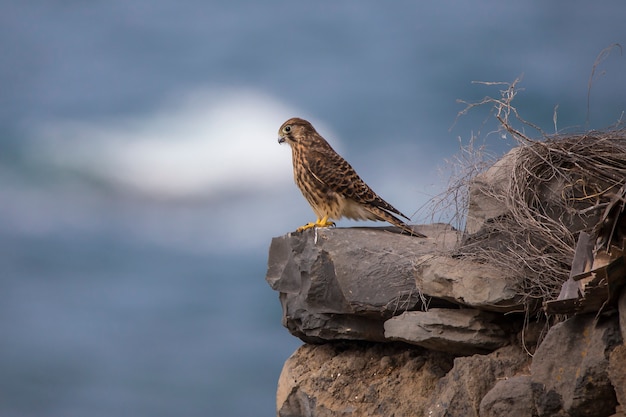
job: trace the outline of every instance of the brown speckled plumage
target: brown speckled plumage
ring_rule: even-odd
[[[343,217],[358,220],[369,220],[386,221],[398,227],[403,231],[414,236],[426,237],[415,231],[394,215],[408,218],[377,195],[358,175],[348,162],[335,152],[325,139],[318,133],[308,121],[298,118],[292,118],[285,122],[279,130],[279,143],[286,142],[291,146],[295,181],[318,218],[316,222],[303,226],[298,230],[302,230],[315,226],[328,226],[333,224],[329,219],[337,220]]]

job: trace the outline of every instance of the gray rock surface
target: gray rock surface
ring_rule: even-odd
[[[280,293],[280,299],[283,309],[283,324],[296,336],[307,342],[319,343],[329,339],[385,341],[383,322],[389,318],[407,311],[438,307],[471,306],[483,310],[502,312],[520,309],[514,283],[509,281],[495,268],[465,259],[458,259],[440,254],[455,247],[461,235],[446,225],[420,226],[419,231],[430,236],[425,239],[391,233],[385,228],[319,229],[274,238],[271,244],[266,278],[271,287]],[[487,349],[498,347],[493,343]]]
[[[470,187],[468,215],[466,221],[466,233],[471,234],[479,232],[485,223],[492,219],[499,217],[508,213],[508,209],[503,198],[510,193],[507,192],[511,185],[512,171],[517,161],[519,148],[515,148],[510,151],[483,173],[476,176],[473,181]]]
[[[431,296],[447,300],[452,302],[485,310],[503,312],[521,310],[522,306],[516,290],[520,284],[504,276],[501,270],[493,266],[462,258],[454,258],[443,255],[426,255],[419,258],[416,262],[416,284],[420,291]]]
[[[479,417],[479,412],[481,401],[492,388],[497,380],[513,376],[528,363],[529,357],[517,346],[506,346],[487,355],[477,355],[466,357],[459,357],[455,359],[453,368],[442,378],[438,381],[437,386],[431,396],[431,402],[425,415],[432,417],[447,417],[454,416]]]
[[[473,309],[442,309],[434,308],[424,312],[420,311],[407,312],[387,320],[384,325],[386,339],[406,342],[437,351],[452,353],[458,355],[470,355],[476,353],[486,353],[508,344],[509,338],[505,331],[499,326],[493,322],[497,315]]]
[[[479,417],[501,417],[505,416],[526,417],[537,417],[538,415],[534,405],[531,384],[531,379],[529,375],[523,375],[499,380],[491,390],[481,399]]]
[[[420,232],[427,234],[429,238],[417,238],[390,232],[384,228],[313,229],[300,233],[293,233],[273,239],[270,249],[266,280],[274,290],[278,291],[283,309],[283,324],[295,335],[308,342],[319,342],[336,339],[354,339],[376,341],[384,340],[383,322],[388,318],[404,311],[421,308],[422,296],[415,284],[415,258],[421,254],[450,249],[459,241],[459,234],[446,225],[431,225],[418,228]]]
[[[531,376],[535,402],[539,415],[587,416],[592,417],[608,416],[613,413],[617,404],[615,391],[609,379],[607,370],[609,354],[622,341],[616,317],[604,318],[596,322],[593,314],[571,318],[552,327],[535,353],[531,367]]]

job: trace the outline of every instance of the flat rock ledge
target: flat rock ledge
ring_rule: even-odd
[[[315,229],[274,238],[270,247],[266,280],[278,292],[283,310],[283,323],[291,333],[306,342],[317,343],[333,340],[361,340],[378,342],[388,340],[412,340],[412,336],[394,333],[392,338],[386,337],[384,324],[389,319],[409,311],[424,311],[434,308],[474,308],[482,311],[505,312],[522,310],[516,291],[517,283],[506,280],[495,267],[443,255],[457,245],[461,237],[459,232],[446,225],[436,224],[417,228],[429,238],[418,238],[391,232],[392,228]],[[448,340],[461,346],[466,343],[456,329],[447,338],[448,330],[441,320],[436,325],[427,323],[434,314],[423,315],[422,327],[435,326],[442,342]],[[472,334],[467,334],[467,345],[475,348],[469,349],[468,354],[480,350],[492,350],[500,345],[486,340],[484,345]]]
[[[410,311],[389,319],[384,323],[385,337],[390,340],[401,341],[424,347],[432,350],[451,353],[459,355],[467,355],[473,353],[486,353],[507,345],[509,341],[509,336],[501,327],[493,322],[497,318],[495,314],[473,309],[448,309],[434,308],[427,311]]]

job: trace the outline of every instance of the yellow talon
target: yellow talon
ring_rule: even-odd
[[[320,221],[320,218],[316,219],[315,223],[310,222],[300,227],[295,231],[300,232],[301,232],[308,229],[316,227],[328,227],[335,226],[334,222],[328,220],[328,216],[324,216]]]
[[[311,222],[296,229],[297,232],[301,232],[308,229],[315,227],[316,225],[315,223],[311,223]]]
[[[328,220],[328,216],[324,216],[321,220],[319,219],[317,219],[316,224],[317,227],[326,227],[335,226],[335,223],[331,221]]]

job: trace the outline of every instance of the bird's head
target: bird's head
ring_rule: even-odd
[[[306,120],[299,118],[292,118],[283,123],[278,132],[278,143],[281,144],[286,141],[289,145],[301,143],[311,136],[311,134],[316,134],[316,132],[312,125]]]

